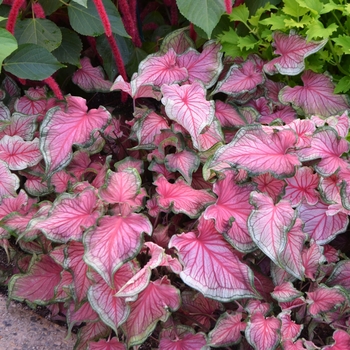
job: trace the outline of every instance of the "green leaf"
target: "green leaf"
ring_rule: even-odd
[[[308,40],[319,38],[325,39],[331,36],[333,32],[337,30],[338,26],[334,23],[330,24],[326,29],[320,21],[316,20],[307,27],[309,28],[306,33],[308,37]]]
[[[261,17],[265,12],[269,12],[274,9],[275,11],[278,8],[272,5],[268,2],[264,7],[258,8],[254,15],[250,17],[249,22],[251,24],[254,26],[258,26]]]
[[[350,89],[350,78],[349,76],[345,76],[340,79],[340,80],[337,84],[335,88],[334,93],[347,93]]]
[[[294,17],[300,17],[304,15],[309,11],[298,4],[297,0],[284,0],[284,6],[282,9],[282,11],[286,14],[290,15]]]
[[[298,4],[302,7],[307,9],[316,15],[319,15],[323,9],[323,5],[320,0],[297,0]]]
[[[343,11],[345,6],[336,4],[331,0],[324,4],[323,3],[323,8],[320,14],[325,14],[335,10]]]
[[[350,36],[344,34],[342,35],[341,35],[336,38],[332,38],[332,40],[339,46],[343,48],[344,54],[350,54]]]
[[[83,46],[80,38],[77,33],[67,28],[61,28],[62,36],[62,42],[60,46],[55,50],[51,53],[56,57],[58,61],[71,64],[76,66],[80,66],[80,54]]]
[[[247,6],[251,15],[259,15],[259,11],[263,8],[265,8],[265,11],[269,11],[267,9],[268,6],[272,6],[271,8],[275,8],[271,5],[277,5],[281,3],[281,0],[245,0],[244,2]]]
[[[17,50],[12,53],[4,62],[3,67],[6,71],[22,79],[39,80],[44,80],[50,76],[60,68],[64,66],[58,62],[54,56],[46,49],[40,46],[33,44],[24,44],[19,46]]]
[[[111,50],[110,49],[107,39],[105,35],[100,35],[96,40],[96,46],[97,50],[101,56],[103,61],[103,67],[106,72],[108,76],[109,80],[113,81],[116,77],[118,70],[116,66],[115,59]],[[123,60],[125,66],[129,62],[134,47],[130,39],[118,36],[119,35],[114,34],[114,37],[117,42],[118,47]]]
[[[176,0],[177,5],[180,12],[184,17],[197,26],[204,30],[208,38],[210,38],[213,30],[218,23],[221,17],[225,12],[224,2],[215,0],[198,0],[194,1],[184,0]]]
[[[74,30],[80,34],[88,36],[92,36],[96,37],[104,33],[104,29],[98,13],[94,4],[92,0],[87,0],[87,8],[84,7],[76,3],[72,2],[68,4],[68,14],[71,26]],[[120,16],[115,5],[113,4],[111,0],[103,0],[104,5],[110,21],[113,33],[117,34],[124,37],[129,37],[125,30]]]
[[[249,35],[247,36],[238,38],[238,47],[242,50],[251,50],[255,48],[259,43],[259,42],[253,35]]]
[[[129,62],[126,66],[126,69],[129,76],[132,76],[133,73],[137,72],[140,62],[147,57],[147,53],[141,49],[136,47],[135,46],[134,51]]]
[[[19,45],[24,44],[30,43],[35,44],[41,46],[45,48],[50,52],[57,48],[60,44],[62,39],[62,35],[60,30],[58,26],[53,22],[47,19],[35,18],[29,18],[17,22],[15,29],[15,36],[19,44]]]
[[[87,8],[87,0],[71,0],[74,2],[86,8]]]
[[[239,6],[232,9],[232,13],[230,15],[230,19],[233,21],[237,21],[245,23],[247,23],[249,16],[249,11],[246,5],[244,4],[239,5]]]
[[[306,27],[304,26],[309,26],[310,24],[313,20],[310,16],[306,15],[304,15],[301,19],[300,21],[295,20],[292,18],[283,20],[287,28],[296,28],[298,29]]]
[[[0,28],[0,40],[1,44],[0,57],[0,73],[1,71],[1,67],[3,60],[7,57],[14,51],[17,49],[18,45],[15,37],[5,29],[4,28]]]
[[[62,6],[62,2],[59,0],[41,0],[37,1],[39,2],[43,9],[46,15],[48,16],[55,12],[56,10]]]
[[[231,28],[230,28],[228,32],[224,32],[223,34],[218,36],[218,38],[220,41],[222,45],[222,51],[226,53],[225,54],[234,57],[232,58],[238,57],[240,56],[244,58],[244,59],[249,55],[250,51],[244,51],[240,49],[238,45],[240,38],[236,32]]]
[[[286,26],[284,21],[290,18],[284,15],[271,14],[271,16],[267,18],[260,21],[261,24],[265,25],[269,25],[272,27],[269,29],[274,30],[285,30]]]

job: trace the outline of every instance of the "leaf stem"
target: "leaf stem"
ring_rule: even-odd
[[[333,45],[330,39],[328,42],[328,45],[333,55],[335,62],[336,65],[340,72],[347,76],[349,76],[349,72],[348,72],[345,70],[343,68],[340,64],[340,60],[334,49]]]

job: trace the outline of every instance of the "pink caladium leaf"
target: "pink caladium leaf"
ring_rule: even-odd
[[[167,122],[163,117],[152,111],[147,111],[145,116],[138,120],[134,125],[132,129],[136,134],[140,146],[141,145],[150,145],[154,146],[154,143],[153,143],[155,135],[160,134],[162,129],[169,129],[169,126]]]
[[[273,298],[277,300],[279,302],[285,302],[293,300],[303,295],[303,293],[295,288],[291,282],[287,281],[288,282],[283,282],[283,283],[276,286],[271,294]]]
[[[172,31],[170,34],[166,35],[161,44],[160,51],[164,53],[165,52],[166,52],[171,48],[179,55],[185,52],[187,49],[196,47],[193,41],[188,34],[189,34],[188,28],[184,27],[186,28],[182,28]]]
[[[303,328],[303,324],[296,324],[291,318],[291,311],[289,310],[287,311],[283,311],[277,316],[281,321],[282,322],[281,329],[281,333],[282,341],[289,340],[295,341],[299,336]]]
[[[88,269],[88,265],[84,262],[83,258],[84,252],[84,245],[80,242],[70,241],[65,250],[66,252],[66,258],[64,261],[64,267],[72,272],[73,278],[74,289],[72,294],[75,301],[79,304],[86,298],[88,289],[91,285],[91,281],[89,280],[87,275]]]
[[[11,117],[8,121],[8,124],[4,128],[0,127],[1,131],[0,132],[0,138],[6,135],[11,136],[16,136],[16,135],[20,137],[24,140],[29,141],[33,140],[34,136],[37,126],[36,122],[37,116],[35,115],[26,115],[19,113],[13,113]]]
[[[235,178],[235,173],[230,170],[224,172],[225,178],[216,182],[213,187],[213,191],[218,197],[216,203],[211,205],[205,210],[204,217],[206,220],[214,219],[216,228],[220,233],[224,233],[227,239],[233,246],[242,251],[250,251],[256,247],[248,232],[247,221],[253,207],[249,202],[250,193],[256,188],[251,184],[241,185],[237,185],[234,180]]]
[[[349,108],[349,103],[344,95],[338,95],[334,94],[334,85],[331,80],[331,78],[324,74],[319,74],[315,73],[310,70],[306,70],[303,74],[301,78],[305,86],[285,87],[280,91],[279,96],[280,100],[285,104],[291,103],[294,107],[302,113],[308,116],[313,115],[317,115],[325,117],[342,113]]]
[[[252,92],[256,90],[257,86],[263,83],[265,79],[263,73],[255,64],[253,60],[248,60],[240,66],[233,64],[223,81],[219,81],[213,93],[223,92],[224,93],[232,96],[236,96],[246,92]]]
[[[304,350],[306,349],[303,344],[303,341],[300,339],[299,339],[295,342],[294,342],[291,340],[286,340],[282,342],[283,348],[285,350]],[[311,349],[316,349],[315,347]],[[308,348],[310,349],[312,348]]]
[[[97,227],[93,228],[86,232],[83,238],[83,242],[86,250],[84,257],[85,262],[96,270],[102,276],[109,286],[113,287],[113,277],[116,271],[127,261],[131,259],[141,250],[143,233],[151,235],[152,231],[152,226],[148,218],[140,214],[131,213],[125,216],[120,215],[116,216],[105,216],[101,218]]]
[[[50,176],[54,173],[64,168],[72,160],[72,145],[78,145],[81,147],[87,147],[93,144],[93,140],[92,136],[95,130],[104,129],[109,122],[111,117],[109,112],[103,106],[96,109],[87,110],[86,102],[82,97],[67,96],[68,105],[66,111],[57,108],[49,110],[42,123],[40,130],[41,135],[40,144],[40,148],[44,156],[46,167],[46,173]]]
[[[34,263],[26,274],[22,275],[19,274],[12,277],[9,283],[9,294],[11,298],[21,301],[27,300],[38,305],[45,305],[55,297],[55,287],[60,283],[61,277],[62,267],[55,262],[49,255],[43,254]]]
[[[116,337],[114,337],[109,340],[101,339],[97,342],[91,342],[90,341],[88,350],[127,350],[125,344],[120,342],[119,341]]]
[[[334,286],[339,285],[346,289],[348,291],[350,291],[350,260],[342,260],[335,266],[333,271],[326,283],[330,286]]]
[[[222,143],[224,143],[224,136],[221,127],[220,123],[215,117],[213,121],[211,124],[208,128],[204,129],[206,130],[198,136],[198,150],[202,152],[208,150],[213,147],[217,144]]]
[[[324,119],[325,118],[321,118],[318,116],[312,116],[311,119],[317,126],[317,127],[321,127],[325,125],[326,124],[331,127],[335,129],[340,137],[346,137],[349,129],[350,124],[349,126],[350,121],[348,115],[348,111],[346,110],[343,114],[339,116],[339,115],[329,117]]]
[[[208,345],[214,347],[227,346],[239,343],[242,336],[241,332],[245,330],[246,326],[246,323],[242,321],[243,315],[239,312],[232,312],[229,310],[222,314],[217,321],[214,329],[209,332],[208,337]]]
[[[226,127],[228,128],[244,126],[244,125],[248,124],[244,116],[240,113],[238,111],[235,107],[229,104],[223,102],[219,100],[215,101],[215,114],[216,118],[220,121],[222,127]]]
[[[281,200],[280,202],[275,205],[270,197],[266,194],[253,191],[251,195],[251,203],[257,208],[251,212],[248,221],[248,230],[253,240],[256,244],[274,263],[283,267],[281,256],[287,244],[287,233],[294,223],[295,219],[295,213],[289,202]]]
[[[311,280],[315,280],[318,274],[319,269],[322,263],[326,262],[326,260],[323,254],[323,248],[314,241],[312,241],[309,247],[303,249],[302,256],[303,264],[305,268],[305,276]]]
[[[159,321],[165,322],[173,311],[176,311],[180,305],[180,291],[171,285],[170,282],[166,276],[151,283],[138,296],[137,300],[130,303],[130,314],[126,322],[121,326],[126,336],[128,347],[143,343],[152,332]]]
[[[327,350],[346,350],[350,348],[350,335],[346,331],[339,329],[337,329],[333,334],[334,344],[326,346],[322,349]]]
[[[319,181],[319,176],[316,174],[314,174],[312,168],[308,167],[302,167],[298,168],[294,177],[285,179],[287,183],[285,190],[285,194],[283,198],[290,200],[292,207],[297,207],[304,199],[308,204],[312,205],[316,204],[318,200],[318,195],[317,188]]]
[[[314,41],[308,41],[303,37],[298,35],[292,30],[289,35],[279,32],[275,32],[272,34],[274,41],[273,46],[276,46],[275,54],[280,55],[280,57],[274,59],[264,65],[264,71],[270,75],[278,73],[286,75],[296,75],[302,72],[305,68],[304,59],[312,54],[317,52],[324,47],[328,40],[326,39],[318,42]]]
[[[32,141],[25,141],[19,136],[12,136],[4,135],[0,141],[0,159],[6,162],[11,170],[22,170],[35,165],[41,161],[42,157],[39,148],[39,139],[36,138]]]
[[[167,169],[172,172],[179,171],[189,185],[192,181],[192,173],[196,171],[200,164],[200,160],[198,155],[194,152],[189,149],[185,149],[179,152],[166,155],[165,160],[164,158],[164,163]]]
[[[244,306],[244,310],[250,315],[252,315],[254,313],[259,312],[263,314],[264,315],[268,314],[271,310],[271,304],[262,302],[260,300],[254,299],[249,299],[245,305]]]
[[[285,186],[286,185],[284,181],[282,180],[277,179],[269,173],[265,173],[253,178],[253,182],[257,184],[257,188],[259,191],[268,194],[275,202],[280,196]]]
[[[130,309],[126,303],[125,298],[115,297],[116,292],[134,275],[132,264],[126,263],[114,274],[114,289],[107,285],[100,275],[96,274],[92,275],[95,281],[89,289],[88,294],[88,299],[92,307],[99,315],[101,319],[117,333],[117,330],[121,324],[125,322],[128,317]]]
[[[69,327],[68,331],[69,333],[75,324],[79,324],[83,322],[91,322],[99,320],[99,316],[98,315],[92,308],[89,302],[85,302],[80,306],[78,307],[72,302],[69,307],[67,311],[67,322]]]
[[[98,91],[105,92],[109,92],[112,86],[112,82],[105,79],[105,75],[103,70],[101,66],[95,67],[92,66],[89,57],[83,57],[80,61],[81,67],[74,73],[72,77],[72,81],[82,89],[88,92],[94,92]]]
[[[206,346],[207,342],[205,335],[202,333],[198,333],[196,334],[186,334],[180,339],[176,339],[174,340],[166,338],[165,337],[160,340],[159,346],[159,350],[199,350],[197,349],[205,350],[209,348]]]
[[[321,161],[315,165],[315,170],[323,176],[329,176],[336,172],[340,168],[346,168],[349,164],[339,156],[349,151],[349,143],[343,138],[339,138],[334,130],[330,128],[323,128],[325,129],[320,129],[315,132],[312,138],[311,147],[302,149],[298,153],[300,161],[306,161],[321,158]]]
[[[278,132],[269,134],[265,133],[260,126],[248,126],[240,129],[237,133],[232,141],[227,145],[220,147],[215,153],[213,158],[209,164],[209,168],[224,163],[244,169],[255,174],[270,172],[278,177],[287,177],[295,174],[295,167],[301,165],[297,156],[292,152],[296,139],[296,134],[290,130],[282,130]]]
[[[297,218],[292,228],[287,234],[287,242],[285,248],[280,256],[280,260],[282,265],[284,269],[298,279],[303,280],[305,270],[303,265],[302,256],[302,252],[306,238],[306,234],[302,230],[303,224],[299,217]]]
[[[152,85],[160,87],[166,84],[173,84],[180,83],[188,79],[188,73],[187,69],[178,65],[176,61],[177,60],[177,56],[174,50],[172,48],[163,55],[156,54],[150,55],[139,64],[138,76],[130,83],[138,86],[145,85]]]
[[[191,291],[183,291],[181,297],[182,295],[182,303],[181,308],[179,311],[190,318],[194,320],[204,327],[210,329],[212,318],[215,312],[219,310],[224,310],[223,305],[218,301],[206,298],[203,294],[197,292]]]
[[[214,41],[208,41],[203,45],[203,49],[201,53],[191,48],[181,55],[177,57],[176,61],[179,67],[185,67],[188,72],[188,80],[191,84],[195,81],[201,81],[207,89],[213,86],[217,79],[220,73],[223,68],[222,59],[221,45]]]
[[[333,287],[329,288],[321,285],[317,289],[312,292],[307,292],[307,296],[306,301],[309,306],[309,311],[311,315],[316,315],[322,312],[328,311],[332,309],[336,306],[344,302],[346,298],[341,290],[337,287]]]
[[[0,160],[0,179],[1,177],[0,186],[0,196],[2,197],[8,195],[12,196],[16,196],[16,191],[19,187],[19,178],[9,170],[8,166],[5,162]]]
[[[215,197],[206,190],[196,190],[187,184],[184,180],[180,178],[173,184],[167,181],[163,176],[159,176],[153,184],[157,186],[156,190],[158,194],[157,199],[160,206],[165,209],[170,209],[175,213],[183,213],[192,218],[198,217],[205,206],[215,201]]]
[[[81,241],[83,233],[87,228],[95,225],[97,220],[102,215],[102,207],[97,198],[96,194],[92,188],[87,188],[86,190],[76,194],[71,194],[65,193],[57,197],[48,216],[44,221],[38,222],[36,228],[40,229],[48,238],[56,242],[60,242],[65,243],[71,240]]]
[[[123,77],[119,75],[114,82],[111,88],[111,91],[118,90],[119,90],[123,91],[127,93],[134,99],[144,97],[148,97],[153,98],[157,100],[161,100],[161,94],[159,91],[155,91],[152,86],[146,86],[148,85],[140,86],[136,80],[137,74],[134,74],[132,78],[131,83],[127,82],[124,81]],[[142,81],[139,82],[142,83]]]
[[[219,301],[226,302],[236,299],[251,297],[259,298],[259,297],[253,286],[253,275],[249,267],[241,262],[230,246],[216,230],[212,220],[206,220],[201,216],[198,227],[198,231],[185,233],[178,235],[172,237],[169,243],[169,247],[173,246],[177,249],[180,261],[184,265],[184,269],[179,275],[186,284],[198,290],[205,296]],[[215,274],[219,265],[220,267],[220,274]],[[201,264],[203,260],[207,264]]]
[[[161,101],[165,106],[166,113],[169,118],[176,121],[188,131],[191,136],[194,147],[198,149],[198,137],[201,132],[203,132],[204,128],[212,123],[214,115],[214,101],[206,101],[206,91],[201,83],[195,81],[193,84],[180,86],[176,84],[170,85],[162,85],[161,90],[163,94],[163,97]]]
[[[86,350],[90,342],[95,340],[98,339],[106,337],[110,334],[110,329],[104,322],[100,321],[95,321],[93,322],[88,322],[84,327],[80,328],[78,335],[78,339],[75,345],[75,350]]]
[[[298,208],[299,216],[304,224],[304,232],[308,234],[310,238],[314,239],[316,243],[321,245],[326,244],[333,240],[335,236],[345,231],[348,225],[349,220],[347,215],[341,212],[331,216],[327,214],[328,209],[328,205],[320,201],[314,205],[310,205],[306,203],[302,203]]]
[[[16,112],[22,113],[29,116],[30,115],[38,115],[44,113],[47,106],[47,102],[45,97],[45,99],[33,99],[27,96],[22,96],[21,98],[17,99],[14,105]]]
[[[112,204],[116,203],[125,204],[137,208],[139,205],[138,201],[137,196],[140,192],[141,188],[141,179],[139,174],[136,169],[132,168],[128,168],[121,172],[114,172],[110,170],[107,171],[106,180],[104,185],[100,189],[99,194],[102,199],[108,203]]]
[[[266,319],[262,313],[257,312],[253,314],[247,324],[245,331],[246,338],[249,344],[253,346],[255,350],[264,350],[268,349],[275,350],[280,341],[280,335],[281,321],[275,317],[267,317]]]

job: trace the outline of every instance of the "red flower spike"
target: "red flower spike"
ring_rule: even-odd
[[[41,3],[33,3],[32,6],[32,10],[35,15],[36,18],[42,18],[42,19],[46,17],[45,14],[45,13],[41,5],[39,4]]]
[[[98,13],[99,13],[100,18],[105,31],[105,33],[107,36],[108,37],[112,36],[112,31],[110,21],[109,19],[103,3],[102,0],[93,0],[94,3]]]
[[[14,32],[16,21],[19,11],[21,8],[24,2],[24,0],[15,0],[12,6],[9,14],[8,19],[6,26],[6,29],[12,34],[14,34]]]
[[[57,83],[54,79],[55,78],[50,77],[44,80],[44,81],[51,89],[54,93],[57,99],[59,100],[63,100],[64,98],[62,93],[60,89],[58,84]]]

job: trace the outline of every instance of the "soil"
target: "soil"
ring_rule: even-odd
[[[35,310],[30,309],[26,304],[14,301],[8,302],[7,291],[7,287],[0,285],[0,350],[44,350],[53,349],[72,350],[76,340],[76,336],[74,333],[69,339],[65,339],[67,334],[67,329],[64,323],[57,324],[49,320],[50,316],[50,312],[47,308],[38,306]],[[10,268],[12,265],[7,263],[7,258],[4,250],[0,246],[0,268]]]

